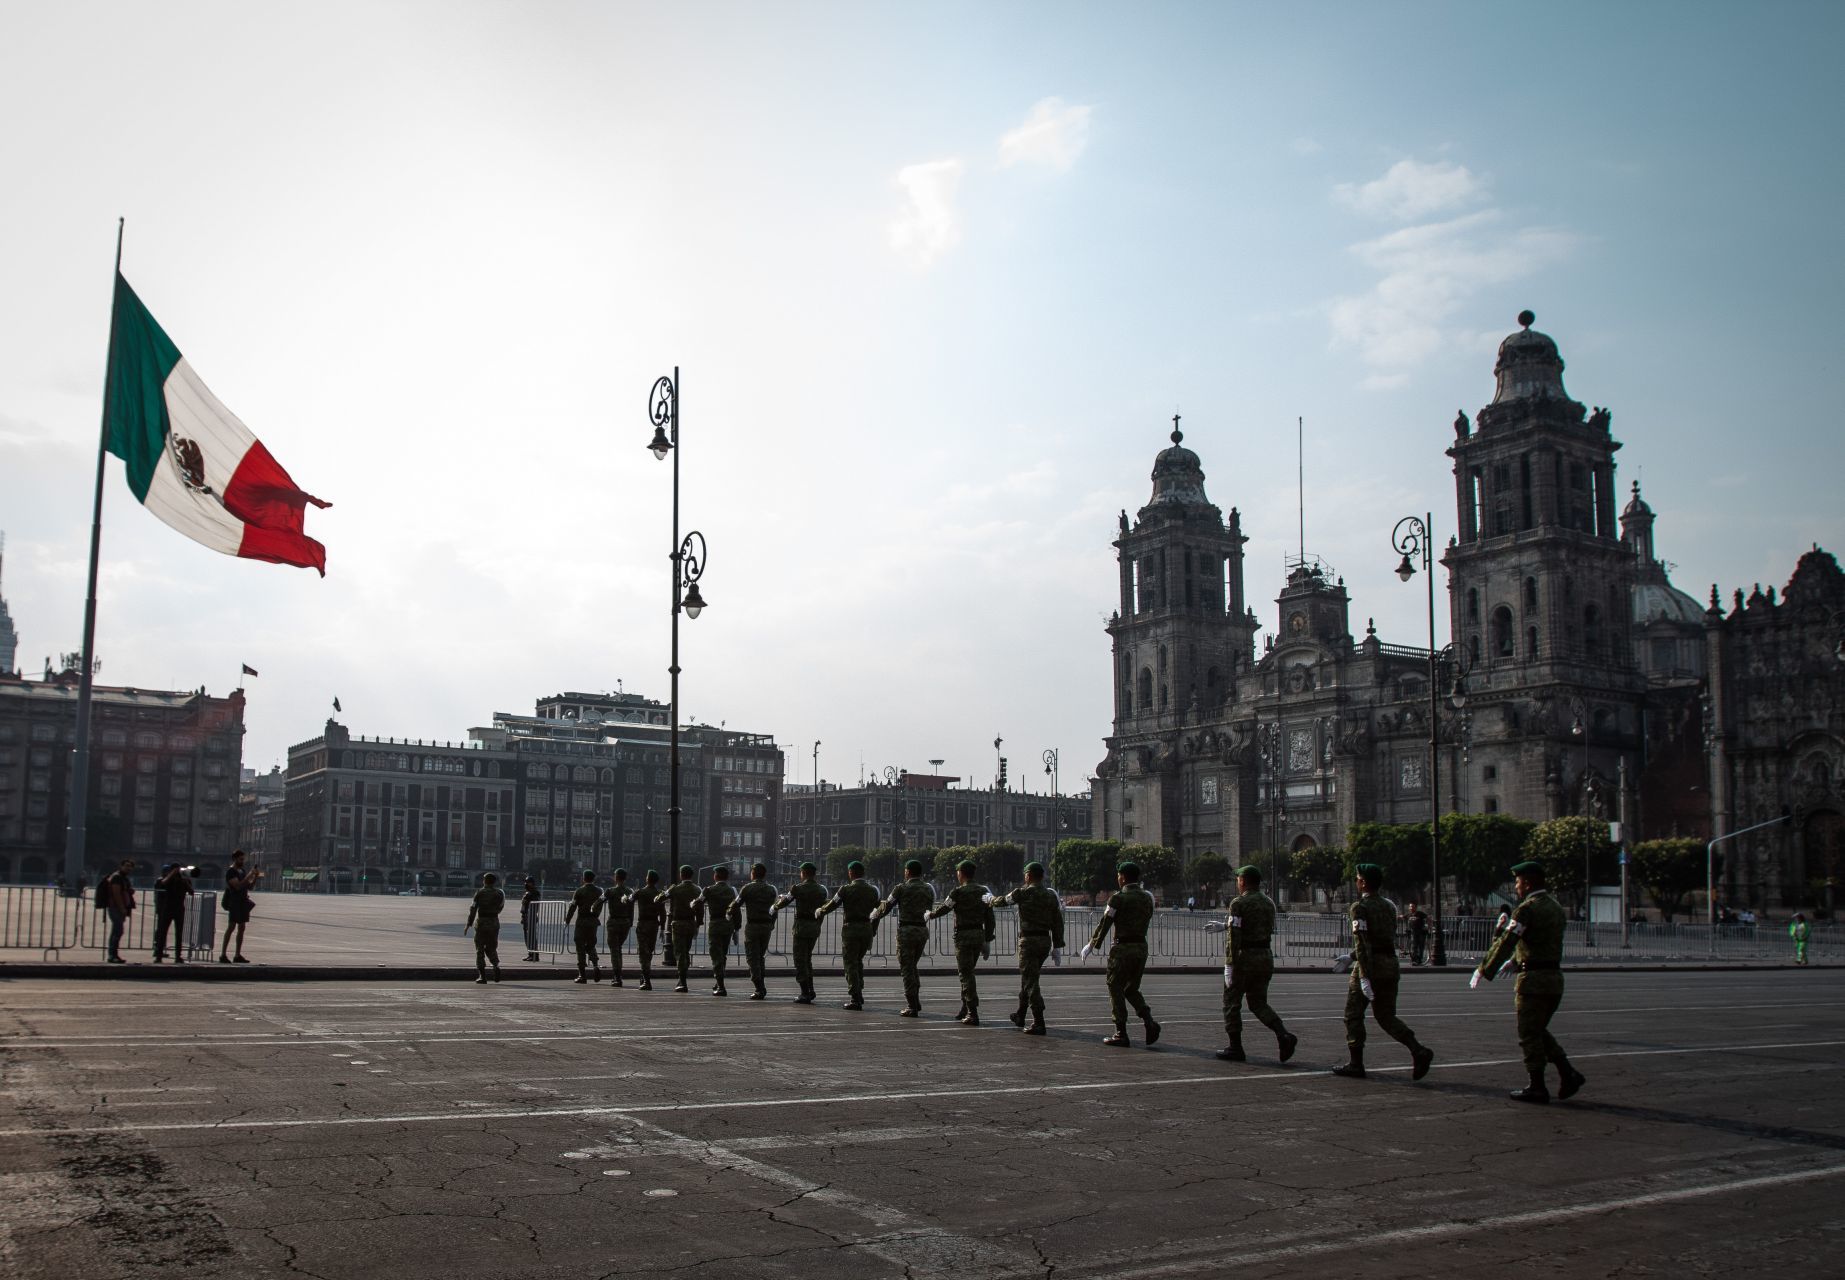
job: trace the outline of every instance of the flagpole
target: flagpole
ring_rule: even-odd
[[[105,381],[94,492],[93,514],[82,647],[75,747],[69,789],[69,805],[63,878],[73,889],[81,883],[84,871],[94,654],[94,642],[102,508],[106,457],[109,438],[109,359],[105,358]],[[111,348],[114,335],[116,282],[119,278],[126,218],[119,217],[117,245],[111,283]]]

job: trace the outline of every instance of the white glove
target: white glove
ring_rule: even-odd
[[[982,899],[983,905],[992,906],[996,901],[995,896],[990,891],[983,893]]]
[[[1093,945],[1089,943],[1085,943],[1080,952],[1080,957],[1086,960],[1093,950]]]
[[[1367,978],[1361,978],[1360,987],[1362,993],[1367,1000],[1374,1000],[1374,990],[1371,981]]]
[[[1470,990],[1477,988],[1481,980],[1481,972],[1476,968],[1471,977],[1469,983]]]
[[[1230,988],[1233,984],[1233,967],[1227,963],[1223,968],[1224,985],[1226,989]]]

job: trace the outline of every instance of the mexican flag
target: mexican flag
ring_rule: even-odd
[[[118,272],[108,361],[106,434],[108,451],[124,461],[131,491],[153,515],[195,541],[228,555],[325,570],[325,548],[304,534],[304,506],[329,504],[301,490],[251,431],[212,394]]]

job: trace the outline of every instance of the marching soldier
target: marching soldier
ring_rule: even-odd
[[[766,999],[765,973],[767,952],[773,930],[773,913],[777,894],[766,881],[767,869],[764,863],[758,862],[751,867],[751,880],[737,891],[736,899],[729,908],[729,918],[733,927],[742,929],[750,979],[754,988],[751,1000]]]
[[[1242,1040],[1242,1006],[1246,1000],[1251,1013],[1278,1038],[1278,1059],[1284,1063],[1292,1057],[1298,1042],[1266,1000],[1275,967],[1271,947],[1276,914],[1272,901],[1260,889],[1260,869],[1250,863],[1236,872],[1238,896],[1229,906],[1224,983],[1223,1009],[1228,1046],[1216,1054],[1221,1060],[1239,1062],[1246,1061]]]
[[[1361,896],[1349,909],[1353,941],[1351,976],[1344,1016],[1350,1061],[1333,1069],[1334,1074],[1349,1078],[1364,1078],[1366,1072],[1362,1055],[1366,1037],[1364,1018],[1368,1005],[1380,1028],[1412,1051],[1412,1079],[1419,1080],[1426,1075],[1435,1055],[1419,1043],[1412,1030],[1395,1015],[1401,971],[1394,940],[1398,914],[1394,903],[1381,896],[1383,872],[1376,864],[1364,863],[1355,868]]]
[[[1026,883],[994,901],[994,906],[1016,906],[1019,912],[1019,931],[1017,952],[1020,969],[1020,991],[1018,1008],[1009,1020],[1027,1034],[1046,1035],[1044,1016],[1045,1006],[1040,987],[1041,970],[1047,957],[1060,954],[1064,944],[1064,926],[1062,909],[1057,893],[1043,885],[1044,868],[1034,860],[1024,868]],[[1025,1016],[1029,1006],[1033,1023],[1026,1029]]]
[[[1476,986],[1481,978],[1492,981],[1510,954],[1519,972],[1514,991],[1517,1034],[1529,1080],[1527,1087],[1511,1092],[1512,1099],[1542,1105],[1550,1101],[1545,1079],[1546,1062],[1556,1065],[1560,1078],[1559,1099],[1571,1099],[1587,1081],[1571,1064],[1547,1027],[1560,1005],[1564,989],[1561,961],[1568,913],[1546,889],[1543,864],[1528,860],[1512,867],[1519,902],[1471,979],[1470,986]]]
[[[898,914],[897,934],[899,963],[907,1006],[898,1016],[915,1018],[920,1015],[920,989],[919,962],[928,941],[928,913],[935,900],[933,888],[923,878],[924,870],[920,861],[912,859],[905,863],[903,881],[895,886],[870,919],[873,926],[894,909]]]
[[[651,967],[660,931],[664,924],[666,900],[660,885],[660,877],[658,871],[650,870],[645,873],[645,884],[631,894],[631,901],[635,916],[634,928],[637,956],[641,972],[640,990],[652,990]]]
[[[486,985],[488,965],[492,966],[492,981],[500,982],[500,966],[497,948],[501,913],[505,905],[505,895],[497,886],[498,876],[488,871],[482,877],[482,887],[473,897],[464,934],[469,926],[475,928],[477,984]]]
[[[707,936],[715,983],[712,995],[727,996],[725,984],[729,953],[734,935],[729,913],[737,900],[737,893],[729,884],[729,865],[718,865],[713,870],[714,882],[703,890],[702,908],[708,921]]]
[[[1140,868],[1133,862],[1122,862],[1117,871],[1118,890],[1111,898],[1081,954],[1085,959],[1093,949],[1103,946],[1112,927],[1116,944],[1108,951],[1106,979],[1115,1034],[1102,1042],[1110,1047],[1126,1047],[1131,1043],[1126,1032],[1126,1008],[1131,1005],[1144,1024],[1146,1045],[1151,1048],[1157,1041],[1161,1030],[1139,989],[1148,954],[1146,937],[1155,906],[1152,896],[1140,887]]]
[[[625,868],[619,868],[614,871],[612,887],[606,892],[604,900],[607,911],[606,936],[612,971],[612,987],[623,987],[623,952],[626,940],[634,923],[634,894],[626,886],[628,874]]]
[[[816,998],[813,982],[812,956],[822,928],[814,913],[827,899],[826,890],[816,882],[817,867],[811,862],[803,862],[799,869],[799,880],[776,900],[774,911],[792,905],[794,910],[793,935],[793,962],[800,994],[796,999],[797,1003],[812,1004]]]
[[[665,893],[673,959],[677,973],[676,992],[687,993],[693,941],[701,924],[704,902],[703,894],[696,884],[693,868],[687,864],[678,868],[678,881]]]
[[[979,1026],[976,968],[979,961],[988,955],[995,930],[995,922],[990,893],[982,887],[972,884],[977,865],[970,860],[961,862],[957,868],[957,884],[926,916],[932,920],[953,911],[955,917],[954,940],[962,1003],[956,1020],[970,1026]]]
[[[842,1007],[849,1010],[863,1010],[863,959],[871,946],[876,933],[870,915],[879,903],[878,891],[864,880],[865,868],[861,862],[853,861],[847,867],[847,880],[816,913],[816,920],[837,909],[842,912],[842,942],[843,964],[848,987],[848,999]]]
[[[597,950],[597,923],[603,900],[603,892],[595,885],[595,870],[584,870],[581,884],[573,895],[571,903],[567,909],[565,923],[575,922],[574,938],[578,972],[575,982],[581,985],[590,982],[588,971],[593,968],[595,981],[601,982],[600,965]]]

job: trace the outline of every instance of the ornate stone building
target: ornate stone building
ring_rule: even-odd
[[[1227,520],[1206,495],[1202,463],[1176,430],[1154,464],[1150,502],[1119,525],[1119,607],[1107,625],[1113,648],[1114,723],[1092,792],[1099,835],[1168,844],[1189,858],[1208,852],[1265,860],[1314,844],[1340,844],[1352,822],[1425,822],[1433,810],[1507,814],[1537,820],[1577,813],[1628,817],[1631,836],[1727,832],[1779,804],[1808,801],[1800,853],[1762,849],[1740,863],[1739,896],[1779,902],[1821,862],[1837,871],[1844,665],[1830,657],[1845,610],[1845,588],[1830,555],[1810,553],[1780,607],[1759,594],[1726,619],[1706,613],[1672,583],[1654,548],[1654,515],[1638,492],[1617,512],[1612,414],[1569,397],[1558,347],[1526,314],[1498,351],[1492,402],[1454,422],[1455,532],[1444,550],[1451,645],[1439,655],[1439,782],[1429,776],[1429,650],[1352,636],[1345,582],[1316,557],[1291,558],[1275,604],[1272,639],[1256,654],[1257,618],[1245,599],[1242,519],[1234,507]],[[1771,669],[1780,683],[1744,708],[1718,694],[1708,699],[1730,749],[1714,753],[1708,781],[1700,695]],[[1825,691],[1816,684],[1815,653],[1827,659]]]

